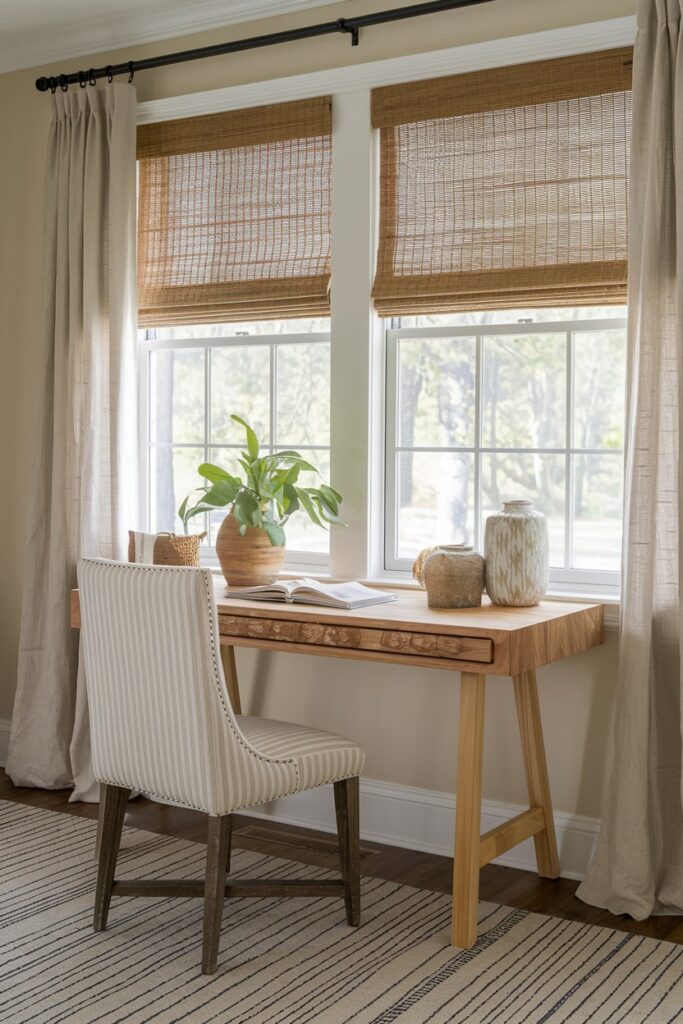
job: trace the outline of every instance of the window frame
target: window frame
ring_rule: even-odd
[[[453,326],[402,327],[397,319],[385,320],[385,437],[384,460],[385,497],[383,510],[384,528],[383,562],[385,573],[409,579],[412,560],[396,556],[398,535],[398,456],[401,451],[465,452],[474,456],[474,548],[483,551],[483,531],[481,462],[484,455],[493,453],[564,455],[565,461],[565,524],[564,567],[552,567],[550,571],[550,590],[552,594],[598,595],[617,599],[620,592],[620,571],[571,568],[574,514],[573,503],[573,472],[574,456],[584,454],[625,454],[623,449],[588,449],[574,445],[574,411],[573,390],[575,362],[575,336],[580,333],[603,330],[626,329],[627,317],[577,319],[570,320],[508,322]],[[566,369],[565,446],[560,448],[489,448],[481,444],[483,404],[482,395],[483,363],[483,337],[491,335],[514,335],[519,333],[564,334],[566,338]],[[404,338],[429,339],[458,337],[476,338],[475,430],[473,446],[404,446],[399,444],[398,400],[399,384],[398,342]]]
[[[267,346],[270,350],[269,397],[270,408],[269,438],[276,438],[277,404],[277,347],[285,345],[307,343],[330,343],[331,332],[297,332],[261,334],[225,333],[218,337],[202,337],[179,339],[155,338],[155,328],[141,328],[138,333],[139,441],[139,504],[140,514],[145,530],[151,530],[152,451],[156,447],[181,448],[203,448],[205,461],[212,461],[209,454],[213,448],[240,450],[243,446],[236,444],[212,444],[211,439],[211,350],[234,347]],[[186,442],[153,442],[151,435],[151,388],[152,384],[151,361],[153,354],[160,351],[183,351],[200,350],[205,351],[204,372],[204,443]],[[310,572],[324,573],[329,571],[330,558],[328,553],[298,550],[287,547],[284,565],[285,572]],[[208,544],[201,548],[201,564],[213,568],[219,565],[214,545]],[[309,450],[331,451],[331,445],[300,445]],[[205,513],[201,519],[208,532],[208,519]],[[273,451],[273,445],[269,443],[268,449]]]
[[[202,95],[198,107],[197,94],[147,102],[138,106],[138,123],[283,101],[283,83],[294,98],[330,92],[333,97],[332,149],[332,278],[330,326],[331,359],[330,442],[331,483],[345,497],[341,512],[347,527],[331,529],[329,574],[334,578],[366,580],[415,587],[409,572],[384,568],[385,449],[386,351],[384,324],[372,310],[371,291],[374,278],[378,223],[378,133],[370,128],[370,87],[397,82],[405,74],[416,79],[491,65],[491,42],[479,45],[463,65],[460,49],[379,62],[375,73],[368,65],[370,77],[359,84],[355,68],[341,68],[329,82],[329,72],[224,89]],[[595,49],[593,25],[587,41],[576,36],[576,29],[562,30],[557,46],[541,34],[516,41],[518,51],[531,59]],[[548,597],[573,595],[579,600],[604,600],[617,605],[620,593],[614,588],[600,589],[602,583],[582,588],[572,580],[553,582]],[[634,41],[635,21],[619,33],[613,23],[605,23],[605,49]],[[140,418],[141,433],[148,426],[143,412]],[[144,482],[145,459],[141,459],[140,479]],[[325,575],[324,566],[314,567],[317,575]],[[493,64],[508,61],[507,51]],[[287,563],[286,572],[297,571],[297,567]],[[147,394],[141,386],[141,407]],[[407,60],[411,74],[401,70]]]

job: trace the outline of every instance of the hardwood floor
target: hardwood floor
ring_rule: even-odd
[[[604,926],[683,944],[683,916],[659,916],[639,922],[587,906],[575,897],[577,882],[566,879],[551,880],[539,878],[536,874],[491,864],[482,869],[480,891],[481,899],[518,908],[586,923]],[[334,868],[338,866],[336,839],[328,834],[235,815],[233,846],[296,861]],[[451,892],[452,859],[363,841],[360,870],[366,875],[438,892]],[[140,798],[129,803],[125,820],[126,825],[202,843],[206,842],[206,817],[198,812],[167,806]],[[0,798],[50,810],[95,819],[98,812],[97,804],[68,804],[69,790],[53,791],[16,788],[0,768]]]

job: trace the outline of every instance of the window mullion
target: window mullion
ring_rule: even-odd
[[[482,472],[483,474],[481,443],[482,443],[483,391],[483,337],[480,333],[476,335],[475,399],[475,431],[474,444],[475,450],[474,521],[475,527],[474,544],[475,550],[483,551],[484,532],[482,499],[483,493]]]
[[[566,338],[566,443],[567,449],[565,459],[566,468],[565,475],[565,542],[564,563],[566,569],[571,569],[573,562],[574,517],[574,462],[572,453],[574,436],[574,340],[575,336],[573,331],[567,331]]]
[[[398,552],[397,548],[399,505],[398,481],[400,476],[398,466],[398,420],[397,411],[399,391],[398,362],[398,340],[390,330],[386,335],[386,367],[385,371],[386,389],[385,408],[386,412],[385,435],[385,481],[384,510],[385,529],[384,568],[393,569],[397,567]]]
[[[270,451],[275,451],[276,443],[277,405],[277,345],[273,343],[270,347],[270,398],[269,407],[270,415],[269,419]]]
[[[331,483],[343,496],[342,515],[348,526],[330,530],[330,569],[334,576],[363,578],[371,570],[372,503],[379,514],[380,501],[371,503],[371,456],[381,435],[381,425],[373,420],[371,413],[371,395],[376,398],[378,348],[374,344],[371,292],[374,266],[375,196],[375,145],[370,116],[370,91],[366,89],[336,95],[332,115],[332,238],[331,255],[333,287],[331,294],[331,378],[333,382],[330,411]]]

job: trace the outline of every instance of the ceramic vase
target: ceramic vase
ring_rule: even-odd
[[[285,555],[285,546],[272,546],[265,530],[256,527],[248,528],[243,536],[240,532],[240,527],[232,511],[222,522],[216,538],[216,553],[223,574],[229,587],[243,587],[269,584],[276,581]]]
[[[423,581],[427,591],[428,605],[432,608],[460,608],[475,607],[481,604],[485,581],[484,558],[470,546],[461,545],[438,546],[425,560],[422,570]]]
[[[504,502],[502,511],[489,517],[486,522],[484,552],[486,564],[486,589],[493,604],[504,606],[525,607],[537,605],[546,593],[548,585],[549,557],[548,533],[546,517],[533,509],[533,502],[526,500]]]

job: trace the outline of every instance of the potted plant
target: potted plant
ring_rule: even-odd
[[[318,527],[333,523],[344,525],[339,515],[340,494],[323,482],[318,488],[301,486],[298,481],[301,473],[308,471],[320,475],[315,467],[296,451],[286,450],[260,455],[261,447],[255,432],[248,423],[236,414],[232,419],[243,427],[246,433],[246,448],[240,452],[239,461],[242,471],[240,475],[233,475],[215,464],[203,463],[198,468],[198,474],[207,482],[199,489],[200,495],[195,504],[190,504],[192,495],[186,496],[177,512],[187,532],[189,520],[194,516],[228,506],[230,511],[221,524],[216,539],[216,553],[228,586],[250,586],[272,583],[277,577],[285,555],[285,524],[294,512],[301,509]]]

